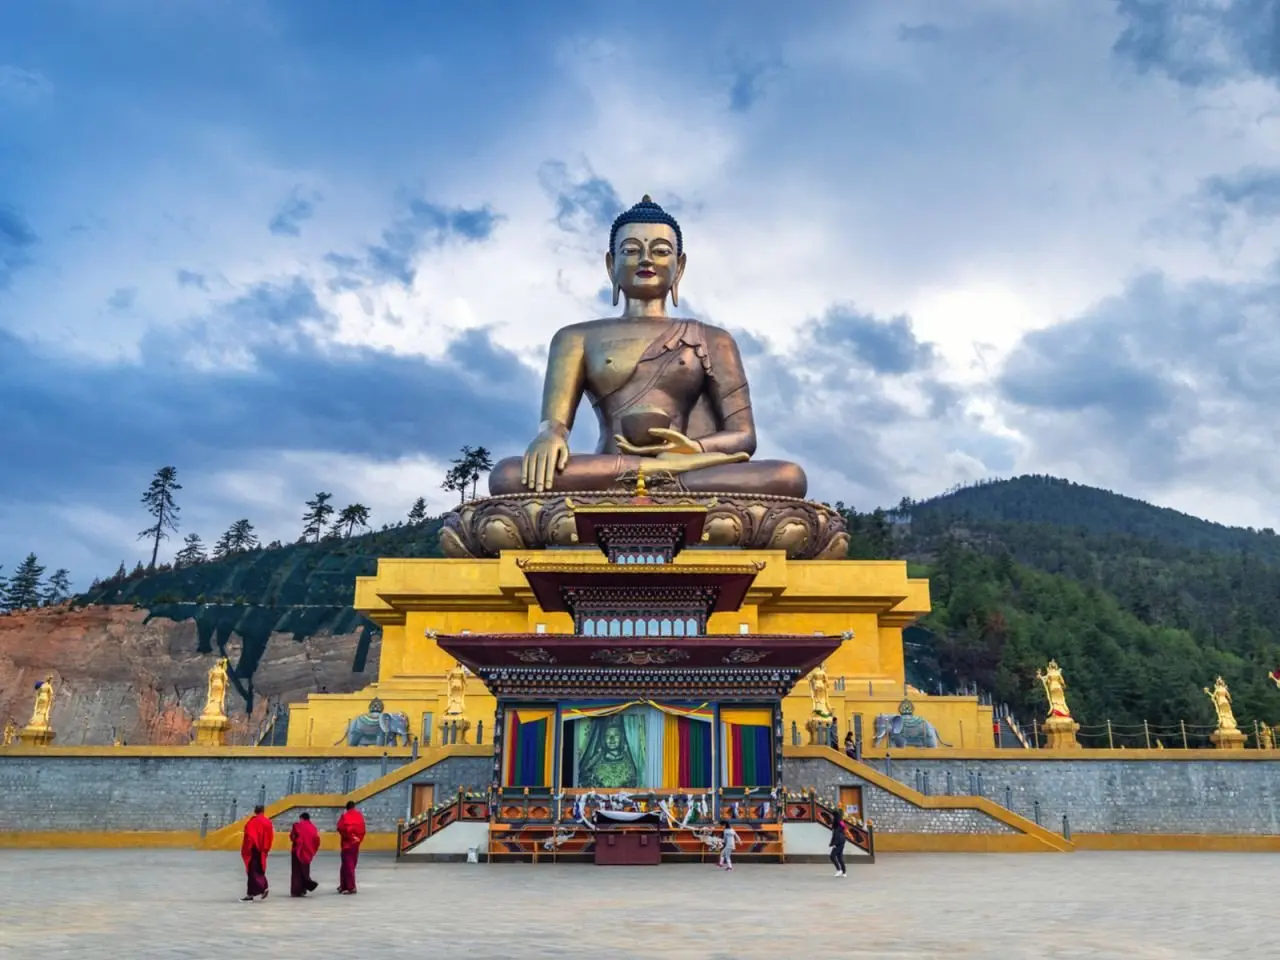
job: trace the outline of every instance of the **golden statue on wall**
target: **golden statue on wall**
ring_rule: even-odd
[[[36,683],[35,688],[36,692],[33,710],[30,721],[18,734],[19,742],[26,745],[41,746],[51,743],[56,737],[51,725],[51,716],[55,690],[53,682],[53,675],[49,673],[44,680]]]
[[[1044,672],[1037,671],[1036,677],[1042,683],[1048,703],[1048,717],[1072,718],[1065,697],[1065,680],[1056,660],[1050,660]]]
[[[445,714],[448,717],[461,717],[465,712],[465,696],[468,671],[461,663],[455,661],[455,667],[446,674],[447,690],[447,702]]]
[[[1220,675],[1216,679],[1212,689],[1204,688],[1204,693],[1212,700],[1217,716],[1217,727],[1210,736],[1211,741],[1218,749],[1243,749],[1246,737],[1239,729],[1233,711],[1230,693],[1226,683]]]
[[[8,746],[13,744],[16,738],[18,730],[17,724],[11,719],[6,722],[3,731],[3,738],[0,745],[4,746]]]
[[[208,672],[208,683],[206,701],[202,714],[202,718],[214,718],[225,717],[225,701],[229,677],[228,666],[229,662],[225,656],[216,660],[214,665]]]
[[[812,705],[812,714],[817,717],[828,718],[832,716],[832,711],[828,697],[828,678],[823,664],[818,664],[809,675],[808,680]]]
[[[1065,696],[1066,682],[1061,670],[1055,659],[1050,659],[1044,671],[1037,671],[1036,677],[1041,683],[1047,699],[1048,711],[1046,718],[1041,727],[1046,739],[1045,748],[1068,750],[1081,749],[1076,735],[1080,728],[1071,715]]]
[[[1238,730],[1238,725],[1233,713],[1232,702],[1228,686],[1220,675],[1215,681],[1213,689],[1203,688],[1203,692],[1208,695],[1213,703],[1217,716],[1217,729],[1221,731]]]
[[[1262,722],[1259,727],[1258,742],[1258,748],[1264,750],[1274,750],[1274,733],[1272,727]]]
[[[208,672],[208,681],[205,705],[201,714],[194,724],[194,745],[206,747],[225,746],[230,722],[225,712],[225,704],[229,678],[229,666],[227,657],[219,657]]]

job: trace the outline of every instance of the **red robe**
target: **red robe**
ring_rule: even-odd
[[[318,885],[310,876],[310,866],[320,846],[320,838],[317,828],[308,820],[299,819],[291,829],[291,896],[300,897],[314,891]]]
[[[337,821],[336,828],[340,838],[340,856],[339,891],[352,894],[356,893],[356,880],[355,873],[358,860],[359,848],[366,834],[366,826],[364,818],[360,811],[353,809],[344,812]]]
[[[274,828],[271,820],[264,815],[254,814],[245,825],[241,851],[247,874],[247,898],[258,896],[266,897],[268,886],[266,871],[267,858],[274,841]]]
[[[251,853],[256,849],[260,855],[262,868],[265,872],[267,858],[274,841],[274,829],[272,821],[264,815],[256,814],[247,821],[244,830],[244,838],[242,844],[242,857],[247,869],[250,864]]]
[[[299,820],[292,826],[290,834],[293,852],[303,864],[310,864],[318,851],[320,846],[320,837],[317,829],[314,824],[306,820]]]
[[[344,812],[337,821],[336,828],[340,838],[340,844],[343,849],[358,848],[367,834],[365,820],[361,812],[355,808]]]

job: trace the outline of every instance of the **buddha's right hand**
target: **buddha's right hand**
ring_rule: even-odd
[[[552,424],[546,424],[529,446],[522,462],[522,484],[533,492],[543,492],[552,489],[556,473],[566,467],[569,457],[569,450],[565,431]]]

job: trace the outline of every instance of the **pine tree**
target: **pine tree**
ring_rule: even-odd
[[[328,502],[332,497],[332,493],[324,492],[318,492],[312,500],[306,501],[305,506],[308,508],[302,519],[304,524],[303,537],[318,542],[328,523],[330,517],[336,509]]]
[[[460,462],[455,461],[454,465],[449,469],[441,486],[448,491],[458,492],[460,496],[460,505],[465,503],[467,490],[470,482],[470,470]]]
[[[424,521],[426,517],[426,503],[424,497],[419,497],[414,503],[408,515],[408,519],[409,523],[414,524],[420,523]]]
[[[490,471],[494,465],[491,453],[484,446],[474,448],[464,447],[464,462],[470,474],[471,486],[471,499],[476,499],[478,482],[481,475]]]
[[[246,552],[257,549],[260,543],[253,526],[248,519],[239,519],[232,524],[227,533],[229,540],[231,551],[235,553]]]
[[[144,565],[141,560],[139,560],[129,575],[129,579],[131,580],[140,578],[146,575],[147,569]]]
[[[128,572],[123,561],[122,560],[117,570],[113,575],[110,581],[111,583],[116,584],[121,583],[126,580],[128,576]]]
[[[55,606],[67,599],[70,595],[69,571],[64,568],[58,568],[51,576],[44,590],[42,597],[43,606]]]
[[[175,555],[174,562],[175,568],[191,567],[206,562],[208,558],[206,551],[201,539],[197,533],[190,533],[184,539],[184,547]]]
[[[334,525],[337,530],[345,529],[344,536],[351,537],[355,527],[367,528],[371,509],[359,503],[347,506],[340,512]]]
[[[155,521],[153,525],[138,534],[139,539],[149,539],[153,541],[153,551],[149,567],[154,570],[161,540],[168,538],[169,531],[177,532],[178,526],[177,520],[179,509],[173,499],[172,492],[183,489],[176,479],[177,473],[176,468],[166,465],[157,471],[141,501]]]
[[[6,584],[2,605],[8,610],[20,610],[38,606],[42,592],[41,579],[46,568],[40,564],[35,553],[30,553],[16,569]]]

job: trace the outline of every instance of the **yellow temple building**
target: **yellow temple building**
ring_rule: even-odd
[[[675,568],[753,563],[760,568],[739,611],[712,613],[706,629],[715,634],[849,635],[825,664],[829,702],[839,736],[860,727],[865,748],[871,752],[875,715],[898,715],[902,700],[909,699],[916,715],[930,721],[945,744],[974,748],[994,746],[992,708],[969,696],[929,696],[906,686],[902,630],[930,610],[928,580],[909,577],[903,561],[793,560],[780,550],[703,549],[683,551],[675,560]],[[349,694],[316,694],[290,708],[289,746],[326,746],[344,743],[350,723],[377,698],[386,712],[407,714],[411,735],[428,744],[441,742],[441,725],[460,718],[449,716],[449,674],[457,665],[435,642],[433,634],[573,634],[575,625],[567,612],[545,612],[539,605],[521,566],[549,555],[546,550],[508,550],[495,559],[381,559],[376,576],[358,579],[354,606],[383,628],[378,682]],[[496,702],[474,678],[464,689],[468,742],[492,738]],[[801,683],[783,703],[784,728],[803,732],[813,706],[808,684]],[[600,561],[597,550],[555,550],[557,563],[588,564]]]

